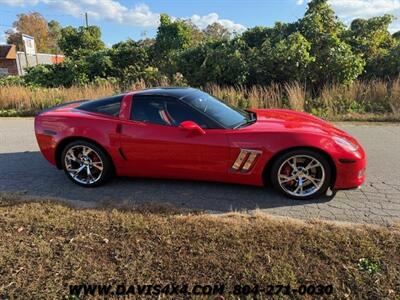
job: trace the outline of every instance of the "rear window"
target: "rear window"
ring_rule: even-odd
[[[98,113],[106,115],[118,117],[122,100],[125,95],[126,94],[121,94],[123,95],[118,95],[99,99],[90,101],[83,104],[77,107],[77,109],[83,110],[85,111]]]

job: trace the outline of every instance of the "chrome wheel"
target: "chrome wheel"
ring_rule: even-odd
[[[66,171],[74,181],[84,185],[90,185],[96,183],[101,177],[103,173],[103,162],[99,154],[93,149],[88,146],[84,145],[76,145],[68,149],[68,150],[65,154],[64,162]]]
[[[318,192],[324,184],[325,180],[325,170],[323,165],[320,161],[313,157],[308,155],[294,155],[285,160],[280,166],[277,173],[279,186],[289,195],[297,197],[306,197],[311,196]]]

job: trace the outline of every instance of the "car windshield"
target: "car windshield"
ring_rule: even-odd
[[[243,125],[251,123],[254,119],[252,113],[241,110],[230,106],[231,105],[226,104],[210,95],[201,91],[197,90],[194,92],[181,98],[185,102],[198,110],[204,113],[214,120],[221,124],[226,128],[237,128]]]

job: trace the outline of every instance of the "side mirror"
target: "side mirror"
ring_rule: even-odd
[[[205,132],[199,125],[192,121],[185,121],[180,124],[181,128],[190,132],[202,135],[206,133]]]

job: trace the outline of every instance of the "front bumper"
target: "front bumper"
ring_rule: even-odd
[[[336,180],[334,186],[335,190],[346,189],[351,189],[360,187],[364,183],[366,176],[366,161],[365,157],[360,159],[348,160],[338,159],[336,162]]]

